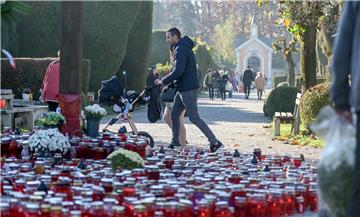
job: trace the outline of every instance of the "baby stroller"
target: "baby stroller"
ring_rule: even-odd
[[[126,91],[127,84],[126,73],[124,70],[123,74],[124,76],[125,88],[122,88],[119,79],[115,76],[108,80],[102,81],[102,87],[99,91],[99,104],[105,104],[109,106],[113,105],[115,112],[119,113],[117,116],[109,120],[105,127],[104,126],[103,132],[113,132],[107,129],[107,128],[115,123],[120,120],[121,123],[128,123],[131,129],[130,133],[148,138],[149,140],[149,144],[152,148],[154,145],[154,141],[152,136],[148,133],[144,131],[139,131],[136,126],[130,114],[134,109],[137,104],[144,105],[150,100],[144,97],[145,93],[157,85],[147,87],[139,94],[134,91]],[[118,130],[126,132],[126,128],[123,127]]]

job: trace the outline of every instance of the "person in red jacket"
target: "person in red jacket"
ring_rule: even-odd
[[[58,59],[52,62],[51,62],[47,68],[43,81],[41,91],[40,89],[41,95],[42,101],[48,102],[47,103],[49,107],[49,111],[56,111],[57,108],[59,104],[58,96],[59,92],[60,74],[60,51],[58,51]]]

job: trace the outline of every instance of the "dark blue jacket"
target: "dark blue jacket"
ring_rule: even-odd
[[[184,91],[191,90],[199,88],[198,78],[197,71],[197,66],[194,54],[192,50],[195,44],[189,37],[185,36],[181,38],[175,46],[174,55],[174,65],[171,72],[162,80],[163,84],[167,85],[175,81],[176,81],[176,86],[178,91]]]
[[[354,108],[356,112],[360,112],[360,69],[359,65],[360,59],[360,2],[356,1],[344,1],[344,5],[341,17],[339,22],[337,35],[335,40],[333,61],[332,66],[332,80],[331,97],[337,109],[350,109],[350,106]],[[349,82],[349,75],[351,75],[351,88]]]
[[[242,81],[244,84],[245,85],[251,85],[251,84],[254,80],[253,71],[249,69],[248,69],[244,71]]]

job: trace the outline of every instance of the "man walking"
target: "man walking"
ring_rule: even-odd
[[[179,141],[179,122],[180,116],[185,108],[190,121],[198,127],[207,138],[210,143],[210,151],[215,152],[224,145],[219,141],[218,141],[213,133],[205,122],[199,116],[197,104],[197,94],[199,86],[198,82],[197,71],[195,56],[192,50],[195,44],[189,37],[185,36],[181,39],[181,32],[176,28],[171,28],[166,33],[166,40],[170,46],[174,48],[174,66],[169,74],[161,80],[156,80],[156,84],[162,84],[167,85],[175,81],[177,90],[174,100],[173,108],[171,114],[172,124],[172,140],[169,147],[173,148],[176,146],[180,146]]]
[[[352,196],[350,200],[348,217],[358,217],[360,214],[360,135],[360,96],[359,92],[360,88],[360,69],[359,65],[360,59],[360,2],[354,1],[345,1],[341,18],[339,24],[334,49],[334,54],[332,68],[332,80],[333,78],[331,93],[331,97],[333,101],[336,112],[340,116],[345,120],[352,122],[352,116],[351,107],[357,116],[356,127],[356,137],[357,143],[355,157],[356,157],[355,166],[355,171],[352,188]],[[350,76],[351,78],[351,87],[350,84]]]
[[[250,90],[251,84],[254,80],[253,72],[250,68],[250,66],[248,66],[246,70],[245,70],[243,74],[242,81],[244,85],[244,87],[245,99],[249,99]]]

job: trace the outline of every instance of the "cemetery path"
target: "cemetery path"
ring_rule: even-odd
[[[264,101],[258,99],[254,90],[249,100],[244,100],[244,94],[236,94],[231,98],[227,98],[225,102],[218,98],[212,101],[207,98],[207,94],[202,94],[199,98],[198,102],[199,112],[202,119],[207,123],[219,140],[225,144],[225,148],[232,149],[237,149],[241,152],[252,152],[254,148],[260,148],[265,154],[277,154],[282,155],[287,154],[291,156],[298,156],[303,153],[305,158],[314,160],[320,158],[321,149],[307,146],[302,146],[286,144],[281,141],[272,140],[271,120],[263,114],[262,110]],[[144,107],[132,113],[135,122],[138,129],[142,131],[146,131],[152,135],[156,144],[168,144],[171,140],[171,130],[163,120],[156,123],[150,123],[147,119],[147,109]],[[206,138],[195,125],[191,124],[187,117],[185,123],[187,134],[187,140],[191,146],[207,148],[208,142]],[[102,120],[100,128],[103,128],[111,116],[108,116]],[[120,128],[120,124],[116,124],[108,128],[115,131]]]

